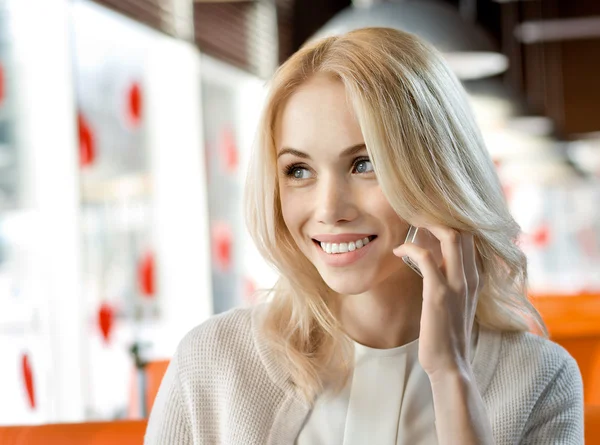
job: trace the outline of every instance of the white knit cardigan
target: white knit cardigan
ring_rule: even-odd
[[[167,370],[150,416],[145,438],[145,445],[293,445],[311,407],[298,396],[288,376],[266,345],[257,326],[262,306],[250,308],[235,309],[211,318],[187,334],[180,344]],[[581,374],[575,361],[561,346],[532,334],[503,333],[480,328],[478,345],[473,360],[473,371],[490,419],[496,445],[534,444],[545,445],[583,445],[583,403]]]

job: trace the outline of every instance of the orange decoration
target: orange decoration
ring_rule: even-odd
[[[222,222],[214,222],[212,229],[212,238],[213,260],[221,271],[227,271],[230,269],[232,261],[232,231],[228,223]]]
[[[550,236],[550,231],[547,225],[543,225],[536,230],[533,234],[532,239],[533,244],[538,247],[544,247],[549,244]]]
[[[234,133],[232,129],[226,126],[222,131],[219,143],[220,153],[224,168],[227,172],[232,173],[236,171],[238,164],[238,152]]]
[[[537,248],[545,248],[550,242],[551,237],[550,229],[546,224],[542,224],[532,233],[522,233],[519,240],[519,245],[525,245],[533,246]]]
[[[91,129],[87,121],[84,117],[81,112],[77,115],[78,125],[79,142],[80,164],[81,167],[87,167],[92,165],[96,158],[96,154],[95,139]]]
[[[98,313],[98,324],[103,338],[106,344],[109,340],[113,329],[114,323],[114,317],[115,315],[113,307],[107,303],[103,302],[100,307]]]
[[[143,105],[141,86],[135,81],[129,88],[127,95],[127,118],[129,123],[134,127],[138,127],[141,121],[142,115],[142,103]]]
[[[26,391],[30,408],[35,409],[36,405],[36,401],[34,388],[33,375],[32,371],[29,357],[27,353],[23,353],[21,357],[21,369],[23,381]]]
[[[155,293],[155,262],[153,253],[147,252],[143,257],[140,263],[138,270],[138,277],[140,291],[144,297],[150,298],[154,297]]]

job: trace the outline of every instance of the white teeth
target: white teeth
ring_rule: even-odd
[[[320,246],[326,253],[331,254],[345,253],[354,251],[363,247],[370,242],[370,238],[366,237],[349,243],[332,243],[320,242]]]
[[[323,250],[328,253],[331,253],[331,243],[329,243],[321,242],[320,244]]]

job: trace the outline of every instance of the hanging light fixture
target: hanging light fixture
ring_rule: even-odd
[[[490,37],[475,23],[464,19],[456,8],[436,0],[398,0],[392,1],[354,0],[352,6],[341,11],[322,27],[310,40],[344,33],[355,29],[367,27],[385,27],[394,28],[415,34],[432,44],[441,51],[457,76],[462,80],[483,78],[504,72],[508,66],[508,58],[497,51]]]

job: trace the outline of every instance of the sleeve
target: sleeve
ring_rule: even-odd
[[[570,355],[566,354],[566,358],[540,396],[531,413],[525,431],[524,440],[520,443],[524,445],[579,445],[584,444],[583,403],[583,389],[581,373],[576,362]]]
[[[181,386],[178,369],[178,354],[176,353],[170,363],[162,381],[150,414],[144,440],[144,445],[163,445],[167,444],[192,445],[192,439],[190,429],[190,424],[187,411],[183,402]]]

